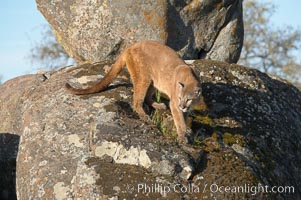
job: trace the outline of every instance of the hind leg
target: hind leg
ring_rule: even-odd
[[[150,81],[144,80],[145,81],[138,80],[140,81],[135,81],[137,82],[132,84],[134,84],[133,104],[134,110],[136,111],[140,118],[146,121],[150,120],[149,116],[146,114],[143,108],[143,104],[149,87],[150,85]]]
[[[166,110],[166,105],[163,103],[159,103],[155,102],[152,98],[156,90],[155,89],[151,84],[147,92],[145,99],[145,101],[148,105],[153,107],[154,109],[159,110]]]
[[[130,49],[128,49],[128,55],[126,58],[126,64],[132,80],[134,92],[133,95],[133,107],[134,111],[138,114],[141,119],[145,120],[149,120],[148,116],[143,109],[143,104],[148,88],[150,85],[151,81],[147,81],[147,77],[143,77],[143,66],[138,64],[137,61],[134,61]]]

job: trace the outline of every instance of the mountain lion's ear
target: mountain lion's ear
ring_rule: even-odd
[[[183,87],[184,89],[184,84],[180,82],[178,82],[178,87],[181,91],[182,89]]]

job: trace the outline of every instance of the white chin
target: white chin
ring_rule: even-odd
[[[180,108],[181,111],[185,113],[186,111],[187,113],[188,109],[182,109]]]

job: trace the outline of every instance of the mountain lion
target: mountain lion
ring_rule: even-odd
[[[192,105],[200,100],[202,91],[197,77],[191,67],[188,66],[173,49],[154,41],[142,41],[144,42],[139,42],[127,48],[118,58],[110,70],[102,80],[95,85],[86,89],[75,89],[66,82],[66,87],[71,93],[79,95],[99,92],[104,90],[116,77],[124,66],[127,66],[130,75],[133,83],[133,87],[134,91],[133,96],[133,107],[141,119],[148,120],[149,118],[143,109],[143,102],[145,101],[149,105],[156,109],[164,109],[166,108],[165,104],[154,102],[152,98],[156,88],[158,91],[166,95],[170,100],[169,105],[175,124],[179,141],[187,143],[185,118],[183,113],[187,112]]]

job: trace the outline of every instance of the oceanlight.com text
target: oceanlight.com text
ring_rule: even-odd
[[[284,193],[293,194],[295,190],[296,189],[292,186],[272,186],[264,185],[259,183],[258,185],[252,186],[248,184],[246,184],[242,186],[220,186],[217,184],[212,184],[209,186],[208,186],[211,193],[249,193],[254,196],[261,193],[272,193],[277,194]]]
[[[184,185],[182,184],[166,185],[155,183],[157,184],[149,184],[141,183],[136,186],[131,186],[131,190],[136,192],[145,194],[150,193],[159,193],[164,196],[168,193],[190,193],[192,194],[209,192],[212,193],[231,193],[235,194],[242,193],[246,193],[250,194],[254,196],[263,193],[281,194],[282,193],[290,194],[294,194],[295,190],[294,186],[270,186],[261,184],[255,185],[246,184],[239,186],[225,186],[219,185],[215,183],[211,184],[196,185],[192,184]]]

